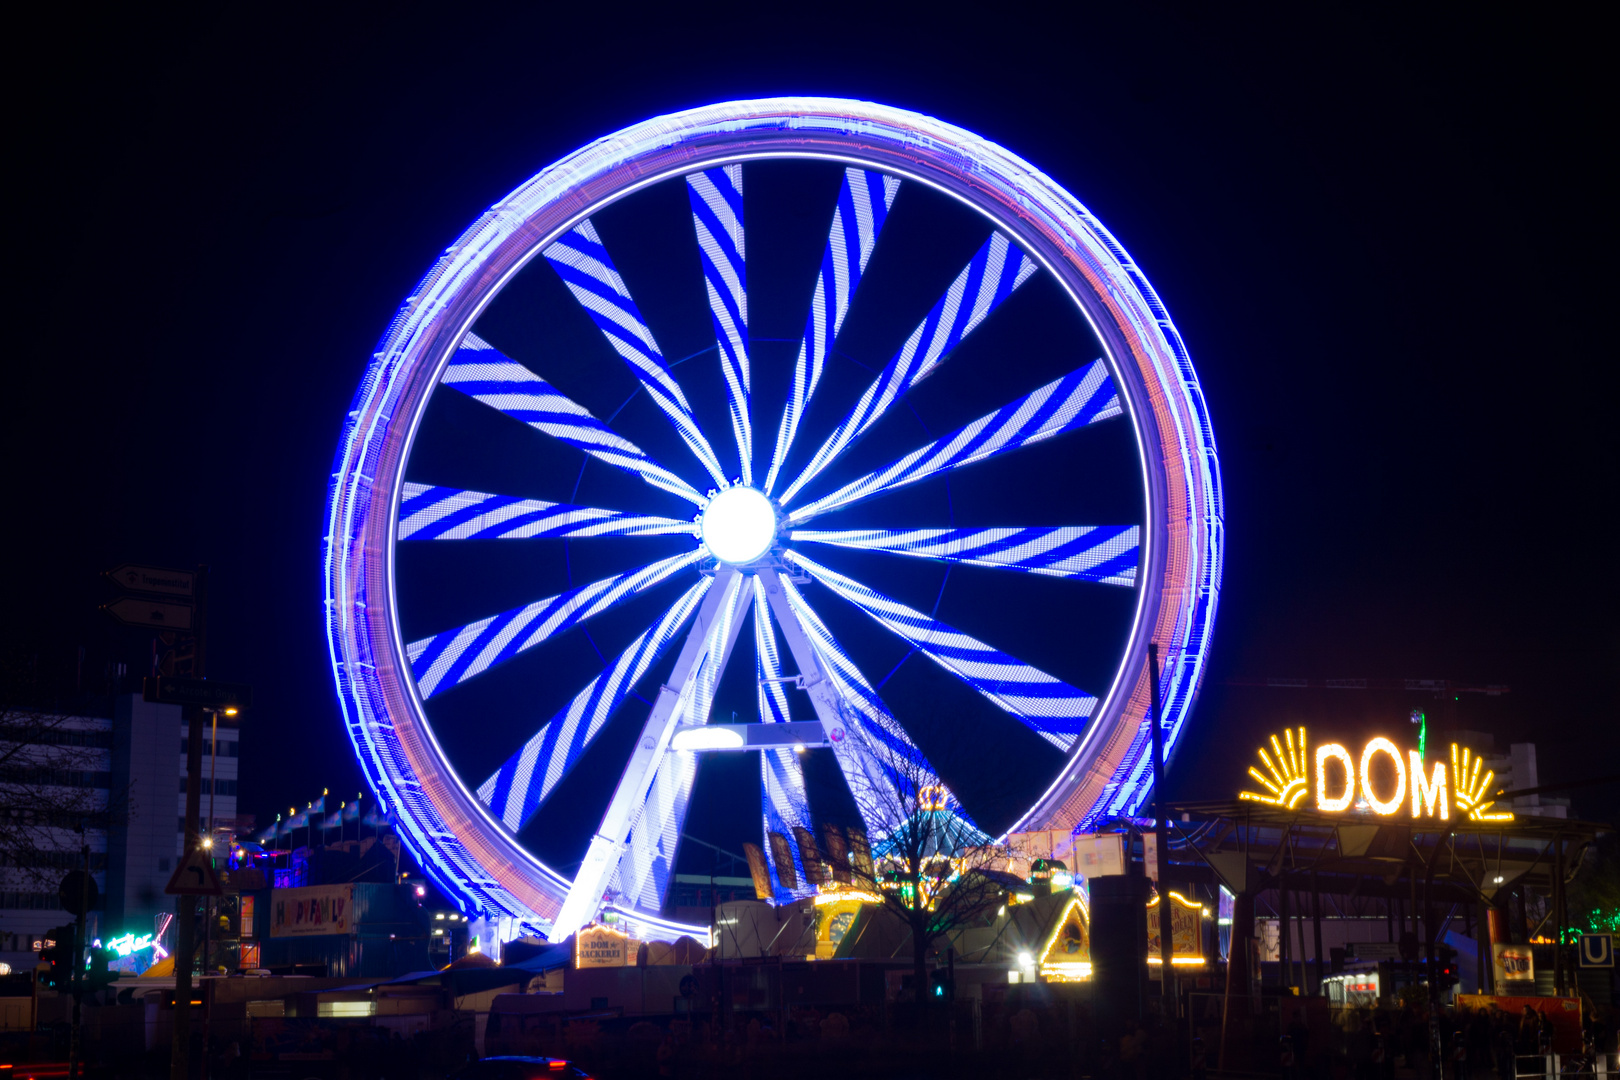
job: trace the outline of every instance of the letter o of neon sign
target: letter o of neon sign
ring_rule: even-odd
[[[1367,743],[1362,752],[1360,763],[1360,776],[1362,793],[1371,809],[1380,815],[1389,816],[1399,810],[1405,799],[1407,784],[1406,768],[1400,752],[1388,738],[1376,737]],[[1375,754],[1381,752],[1386,753],[1393,763],[1396,774],[1396,784],[1393,796],[1388,801],[1379,799],[1373,790],[1371,765]]]

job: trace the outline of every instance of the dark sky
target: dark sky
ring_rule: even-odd
[[[1430,13],[1107,5],[1047,14],[863,5],[800,24],[775,4],[689,21],[590,4],[509,9],[440,4],[311,13],[251,6],[194,17],[144,10],[56,12],[11,39],[8,61],[12,341],[2,428],[12,486],[8,638],[60,665],[143,657],[93,611],[108,594],[96,573],[122,561],[213,568],[211,675],[254,683],[258,704],[244,730],[243,809],[262,813],[360,782],[338,715],[322,632],[320,550],[326,482],[343,415],[374,344],[403,297],[447,244],[492,201],[587,140],[654,114],[717,100],[792,92],[863,97],[925,112],[991,137],[1049,172],[1099,215],[1151,277],[1188,342],[1210,404],[1225,480],[1229,545],[1209,683],[1174,788],[1187,796],[1228,794],[1257,738],[1285,721],[1385,729],[1419,706],[1449,725],[1542,744],[1544,780],[1611,772],[1620,746],[1612,572],[1614,348],[1599,324],[1613,288],[1613,168],[1600,165],[1615,115],[1597,27],[1530,9]],[[1451,679],[1511,686],[1507,697],[1446,702],[1398,692],[1361,698],[1225,687],[1223,679],[1275,676]],[[1586,816],[1615,814],[1613,788],[1577,794]]]

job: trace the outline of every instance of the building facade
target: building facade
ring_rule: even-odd
[[[0,754],[12,754],[0,768],[0,807],[16,840],[0,853],[0,961],[25,971],[37,961],[35,945],[45,931],[73,920],[61,906],[56,887],[67,871],[84,865],[82,845],[90,846],[90,866],[102,896],[102,907],[87,918],[92,938],[158,932],[174,910],[174,900],[163,892],[183,851],[188,729],[177,706],[148,703],[135,693],[116,697],[110,716],[53,717],[0,729]],[[240,729],[221,716],[215,744],[212,725],[204,731],[200,815],[203,830],[226,839],[236,831]],[[78,823],[86,825],[81,842]]]

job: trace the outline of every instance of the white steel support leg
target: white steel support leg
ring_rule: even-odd
[[[550,939],[559,942],[588,923],[596,914],[606,887],[624,852],[635,811],[644,804],[681,717],[678,707],[689,696],[689,684],[715,651],[720,653],[714,681],[718,683],[752,599],[752,592],[736,569],[720,569],[684,642],[668,682],[661,687],[624,772],[554,924]],[[722,641],[712,642],[717,626],[735,603],[738,608]],[[689,722],[706,723],[707,716],[691,718]]]
[[[866,744],[867,738],[836,686],[824,670],[813,643],[792,607],[775,569],[761,569],[758,573],[773,612],[793,655],[804,685],[859,809],[865,819],[869,810],[893,800],[872,799],[871,792],[888,792],[892,787],[877,758]],[[892,823],[867,821],[868,830],[880,830]]]

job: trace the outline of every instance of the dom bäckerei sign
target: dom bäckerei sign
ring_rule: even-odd
[[[1494,802],[1494,775],[1471,750],[1451,744],[1449,761],[1426,761],[1417,749],[1401,749],[1382,735],[1369,740],[1356,753],[1341,743],[1323,743],[1310,748],[1304,726],[1270,737],[1270,753],[1265,746],[1257,751],[1262,768],[1250,767],[1248,773],[1262,791],[1240,791],[1239,798],[1294,810],[1302,806],[1324,812],[1357,812],[1389,817],[1450,819],[1453,810],[1470,820],[1489,822],[1513,820],[1512,812],[1490,812]]]
[[[629,939],[627,935],[606,926],[594,925],[580,930],[576,936],[575,957],[575,968],[627,966],[630,962]]]

